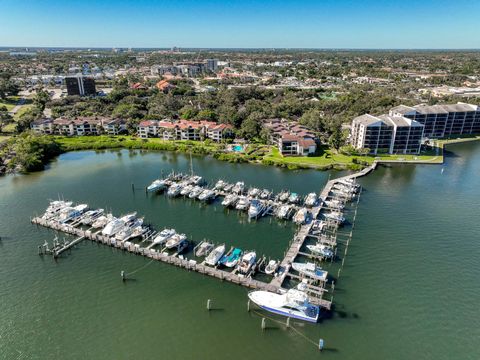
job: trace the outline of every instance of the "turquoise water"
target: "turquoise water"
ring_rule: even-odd
[[[156,227],[176,227],[197,241],[206,238],[277,258],[281,257],[295,230],[291,224],[265,219],[252,223],[234,212],[225,212],[219,204],[205,206],[191,201],[146,195],[142,189],[163,172],[189,170],[189,158],[179,154],[129,151],[96,153],[88,151],[63,154],[47,171],[30,175],[0,177],[0,284],[2,303],[0,315],[0,359],[128,359],[151,358],[184,359],[248,358],[259,359],[321,358],[345,359],[479,359],[480,351],[476,341],[480,336],[478,302],[480,295],[479,243],[480,144],[452,145],[444,168],[435,165],[381,167],[361,181],[364,186],[353,236],[341,275],[334,293],[335,310],[318,324],[292,323],[302,335],[268,320],[266,332],[260,329],[261,318],[255,313],[246,311],[247,289],[157,262],[150,264],[125,283],[120,280],[120,270],[131,272],[149,263],[144,258],[86,241],[58,261],[37,255],[37,245],[53,238],[54,232],[30,225],[29,217],[43,211],[51,198],[63,197],[112,210],[116,214],[135,210]],[[210,180],[221,178],[232,181],[242,179],[247,183],[277,191],[287,187],[302,194],[321,189],[330,176],[340,176],[339,172],[294,171],[244,164],[228,164],[208,158],[193,158],[195,171]],[[325,350],[321,353],[304,336],[313,341],[325,340]],[[209,312],[205,309],[207,299],[212,299],[215,310]],[[332,274],[339,264],[327,265]]]
[[[234,147],[233,145],[233,151],[238,152],[244,151],[243,150],[243,146],[239,145],[235,145]]]

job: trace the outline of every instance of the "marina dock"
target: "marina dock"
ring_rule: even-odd
[[[328,181],[320,194],[320,199],[315,206],[309,208],[311,219],[299,227],[287,249],[283,259],[279,262],[278,273],[269,282],[257,280],[252,277],[265,264],[266,258],[258,259],[258,261],[246,275],[239,274],[236,270],[232,271],[227,271],[217,267],[208,266],[203,262],[199,262],[193,259],[188,259],[177,252],[170,254],[166,251],[154,249],[154,245],[149,243],[157,233],[151,229],[145,232],[140,243],[134,243],[126,240],[117,240],[113,237],[103,235],[101,230],[84,229],[80,227],[81,221],[77,218],[69,223],[41,217],[35,217],[31,220],[34,224],[75,236],[74,240],[70,242],[64,241],[63,245],[55,239],[53,247],[49,248],[47,243],[39,247],[39,254],[50,254],[57,258],[63,253],[82,241],[88,240],[109,246],[154,260],[159,261],[222,280],[243,286],[251,289],[282,293],[288,290],[283,287],[286,277],[293,279],[302,283],[311,303],[330,310],[333,302],[322,297],[329,290],[325,288],[325,282],[310,279],[302,274],[291,273],[291,266],[297,257],[302,256],[316,260],[326,260],[321,256],[303,251],[304,244],[309,237],[332,247],[336,246],[336,236],[316,235],[311,231],[322,210],[330,210],[324,201],[332,196],[331,192],[335,185],[345,181],[350,181],[367,174],[376,167],[376,162],[369,167],[355,174]],[[282,205],[270,198],[268,209]],[[326,221],[325,226],[336,229],[338,223]],[[214,196],[228,196],[227,192],[217,191]],[[299,209],[300,205],[292,205]]]

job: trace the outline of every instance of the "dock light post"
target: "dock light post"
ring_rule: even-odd
[[[318,346],[320,351],[322,351],[324,347],[324,341],[325,340],[321,339],[319,341],[319,346]]]
[[[121,277],[123,282],[125,282],[126,278],[125,273],[122,269],[121,273]]]
[[[262,330],[265,330],[266,326],[266,319],[264,318],[262,318],[261,326]]]
[[[208,299],[207,302],[207,310],[209,310],[210,312],[211,308],[211,299]]]

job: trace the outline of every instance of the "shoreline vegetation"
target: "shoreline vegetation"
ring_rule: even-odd
[[[45,164],[58,155],[69,151],[131,149],[162,151],[170,151],[198,155],[211,156],[218,160],[236,163],[253,163],[287,168],[291,170],[304,169],[331,170],[329,169],[358,171],[370,165],[375,161],[386,164],[402,163],[419,164],[442,164],[445,146],[456,143],[480,140],[480,135],[474,136],[435,140],[433,145],[419,155],[345,155],[322,146],[316,156],[300,157],[283,157],[275,146],[259,144],[250,144],[241,152],[228,151],[229,145],[210,141],[173,141],[154,138],[143,139],[126,135],[110,136],[88,136],[76,137],[37,135],[26,133],[18,136],[0,139],[0,174],[10,172],[26,172],[43,170]]]

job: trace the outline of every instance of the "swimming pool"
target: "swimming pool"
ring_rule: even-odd
[[[232,147],[232,150],[236,152],[239,152],[243,151],[243,146],[241,145],[236,145]]]

